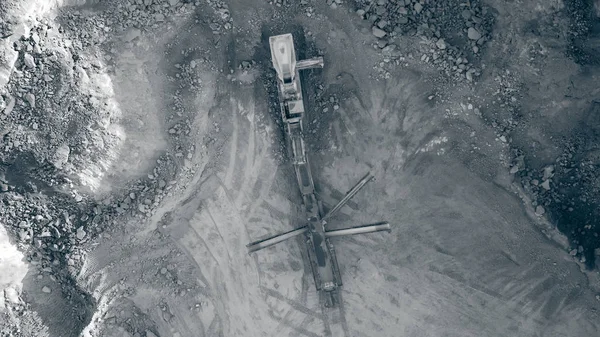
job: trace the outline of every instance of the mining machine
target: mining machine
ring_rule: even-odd
[[[306,222],[304,226],[295,229],[253,242],[247,245],[249,253],[257,251],[302,234],[305,242],[315,284],[317,290],[325,295],[325,306],[335,306],[337,290],[343,285],[334,248],[330,240],[334,237],[384,231],[391,232],[390,224],[385,222],[342,229],[328,230],[327,223],[355,194],[375,177],[369,172],[331,209],[324,213],[322,203],[317,198],[303,137],[303,127],[302,120],[305,109],[299,72],[303,70],[324,67],[324,61],[322,57],[297,61],[295,51],[293,37],[290,33],[270,37],[269,41],[273,66],[277,74],[278,92],[281,114],[284,124],[291,157],[302,199]]]

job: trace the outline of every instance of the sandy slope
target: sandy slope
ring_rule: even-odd
[[[331,140],[325,145],[309,140],[312,148],[322,148],[314,157],[313,164],[320,195],[330,205],[370,168],[377,178],[330,226],[366,223],[384,219],[394,224],[393,234],[340,239],[335,241],[344,280],[342,307],[326,312],[317,303],[309,270],[302,260],[302,246],[292,241],[249,257],[242,246],[251,239],[298,224],[291,172],[286,163],[275,161],[271,116],[265,112],[267,99],[260,83],[231,85],[227,94],[217,96],[208,125],[217,122],[223,142],[209,159],[196,157],[191,182],[182,184],[157,213],[169,216],[143,225],[140,234],[125,237],[129,253],[115,254],[112,267],[102,248],[93,254],[108,267],[88,270],[90,278],[126,279],[114,289],[134,288],[137,295],[106,295],[115,313],[124,299],[147,315],[149,328],[157,335],[348,336],[591,336],[599,331],[592,309],[595,299],[577,265],[572,263],[565,252],[544,237],[510,188],[507,169],[497,164],[506,148],[493,133],[485,131],[458,102],[467,102],[460,87],[445,104],[428,98],[437,89],[427,86],[428,72],[401,70],[388,81],[369,80],[368,61],[374,58],[359,45],[344,49],[341,44],[369,37],[348,25],[348,20],[338,17],[336,22],[311,26],[317,45],[326,51],[327,68],[321,75],[326,92],[338,96],[340,108],[331,117],[314,111],[306,119],[327,117],[332,123],[306,124]],[[159,270],[170,264],[175,268],[166,273],[194,286],[180,294],[178,286],[166,284]],[[478,152],[468,137],[472,130],[483,150]],[[140,246],[156,245],[157,234],[165,247],[147,250]],[[147,254],[161,262],[148,271]],[[145,282],[131,273],[158,275]],[[351,79],[337,76],[343,72],[351,74]],[[112,238],[106,245],[120,247]],[[115,314],[116,323],[123,319]]]

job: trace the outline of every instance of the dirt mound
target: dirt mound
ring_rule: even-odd
[[[41,277],[47,274],[63,290],[51,292],[58,295],[54,302],[61,303],[63,298],[77,297],[64,303],[73,310],[67,310],[64,319],[78,323],[65,325],[63,318],[53,317],[56,306],[44,299],[54,286],[39,287],[34,281],[23,290],[55,335],[77,334],[91,317],[93,302],[75,283],[75,276],[85,254],[83,247],[112,223],[114,216],[151,214],[151,207],[159,201],[173,172],[173,162],[184,162],[182,143],[173,142],[173,154],[162,155],[157,151],[166,150],[166,141],[154,136],[167,121],[159,116],[156,120],[149,119],[147,101],[131,102],[127,94],[136,83],[125,80],[115,83],[114,79],[139,78],[143,59],[120,52],[121,44],[139,40],[139,28],[158,30],[170,16],[193,13],[194,6],[177,1],[143,2],[57,2],[36,9],[34,2],[3,3],[3,15],[8,18],[1,28],[3,33],[2,84],[0,104],[0,128],[2,132],[0,158],[1,215],[20,248],[27,252],[27,261],[35,265]],[[216,13],[210,27],[215,33],[230,28],[228,12],[220,2],[210,2]],[[180,107],[173,112],[179,119],[171,129],[174,140],[183,132],[191,132]],[[150,169],[152,173],[144,181],[122,184]],[[32,16],[15,16],[19,9]],[[124,75],[116,73],[129,70],[134,73]],[[150,100],[154,94],[150,88],[148,92]],[[182,71],[177,77],[190,75]],[[113,192],[113,196],[106,197],[107,192]],[[77,5],[81,7],[71,8],[66,5]],[[154,140],[144,144],[144,139]]]
[[[362,18],[372,24],[372,32],[378,40],[375,46],[382,49],[384,54],[389,56],[385,62],[398,65],[412,59],[417,59],[430,65],[456,80],[465,80],[472,82],[474,78],[481,74],[480,56],[486,43],[490,38],[491,28],[494,22],[494,16],[490,8],[478,1],[469,1],[458,6],[454,3],[445,1],[389,1],[385,0],[373,1],[355,0],[356,13]],[[420,37],[420,43],[413,48],[405,55],[399,55],[398,50],[398,44],[404,45],[411,37]]]

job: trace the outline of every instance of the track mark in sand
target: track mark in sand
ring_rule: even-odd
[[[171,238],[168,239],[179,249],[177,250],[181,251],[188,259],[188,261],[194,265],[199,276],[198,276],[201,286],[199,292],[207,296],[212,296],[212,292],[210,284],[207,278],[201,273],[202,269],[192,254],[192,252],[188,250],[185,244]],[[213,258],[216,264],[216,259]],[[198,235],[197,233],[194,234]]]
[[[181,240],[187,243],[187,249],[192,251],[193,258],[200,264],[206,264],[203,269],[208,270],[210,282],[213,286],[213,304],[219,308],[223,307],[227,312],[220,316],[227,329],[251,329],[247,331],[260,331],[259,322],[249,318],[248,313],[253,310],[248,304],[249,300],[260,293],[258,286],[253,284],[248,284],[248,279],[252,277],[257,273],[256,269],[249,261],[242,241],[245,237],[245,225],[236,207],[229,197],[227,189],[219,182],[219,188],[213,196],[204,202],[204,207],[199,208],[190,221],[190,227],[196,231],[198,237],[189,234]],[[205,259],[210,262],[211,258],[217,263],[204,263]],[[218,306],[215,302],[221,302]]]
[[[260,170],[262,171],[266,171],[268,175],[263,177],[262,183],[259,190],[258,195],[255,199],[246,215],[247,218],[251,218],[255,213],[257,208],[263,204],[266,195],[270,192],[276,175],[278,171],[276,166],[273,170]]]
[[[137,233],[138,236],[143,237],[147,235],[152,231],[156,230],[159,223],[164,215],[169,212],[180,207],[181,205],[189,202],[195,198],[199,198],[204,199],[209,197],[214,190],[212,187],[214,182],[212,179],[217,178],[216,176],[210,175],[200,183],[200,181],[207,173],[206,167],[207,161],[202,162],[198,173],[194,176],[192,180],[187,186],[184,191],[178,195],[168,199],[164,199],[163,203],[151,217],[149,225]]]
[[[341,288],[334,294],[336,302],[335,308],[326,308],[323,304],[321,307],[324,322],[327,323],[326,328],[326,335],[329,336],[336,337],[340,336],[347,337],[351,337],[346,319],[346,315],[344,307],[343,300],[341,293]]]
[[[521,265],[513,255],[508,252],[504,250],[501,250],[500,252],[502,256],[503,256],[508,260],[517,266],[519,266],[520,268]]]
[[[229,161],[227,171],[223,182],[229,190],[231,187],[236,161],[237,153],[238,129],[238,110],[234,108],[236,104],[234,99],[230,98],[232,117],[233,128],[233,132],[231,142]]]
[[[250,125],[248,129],[248,144],[245,156],[243,172],[243,176],[240,189],[235,201],[236,205],[241,208],[242,204],[242,200],[246,197],[247,191],[251,185],[255,183],[258,178],[258,167],[261,165],[265,151],[261,151],[257,146],[256,137],[257,132],[254,118],[249,118]],[[250,116],[254,116],[255,110],[253,102],[248,105],[246,114]],[[245,109],[240,104],[239,109]]]
[[[449,257],[454,258],[454,256],[452,253],[438,245],[439,244],[434,244],[433,247],[435,251],[441,254],[445,255]]]
[[[281,210],[267,200],[262,200],[259,205],[265,211],[274,219],[289,219],[292,223],[295,221],[300,221],[298,222],[306,221],[305,219],[299,216],[294,216],[293,210],[287,211]]]
[[[303,335],[314,337],[321,337],[321,336],[313,332],[307,330],[301,327],[297,327],[293,326],[290,324],[289,325],[285,322],[283,323],[287,326],[288,326],[293,329],[297,332]]]
[[[260,289],[270,296],[280,300],[288,304],[295,310],[322,321],[325,336],[340,336],[349,337],[351,336],[346,318],[346,315],[342,296],[338,291],[337,296],[337,304],[335,308],[326,308],[320,304],[321,314],[307,307],[302,303],[289,299],[272,289],[261,286]],[[312,337],[313,333],[301,331],[290,325],[286,318],[290,314],[288,313],[281,321],[281,323],[294,329],[298,332]],[[305,318],[303,322],[308,321]]]
[[[216,316],[212,321],[209,327],[208,328],[207,335],[210,336],[222,336],[222,327],[223,325],[220,317]]]
[[[337,140],[337,144],[334,145],[336,145],[338,150],[341,151],[343,151],[344,147],[343,139],[342,137],[342,133],[340,125],[340,121],[336,119],[333,123],[333,128],[336,140]]]
[[[191,226],[189,226],[192,232],[193,237],[187,236],[181,239],[177,240],[176,244],[180,249],[188,258],[191,263],[196,267],[196,271],[199,275],[199,281],[203,283],[204,288],[199,291],[206,295],[214,305],[216,311],[214,320],[219,319],[219,320],[227,315],[227,310],[217,294],[215,294],[215,290],[211,288],[211,283],[202,272],[203,270],[214,269],[219,269],[219,262],[217,258],[210,249],[209,246],[199,233]],[[213,324],[211,323],[208,329],[211,331]],[[210,266],[209,258],[214,263]],[[208,335],[212,336],[210,333]]]
[[[355,135],[357,131],[356,127],[349,116],[348,115],[343,108],[339,108],[338,111],[342,121],[348,132],[351,136]]]
[[[351,336],[349,332],[349,329],[348,324],[346,318],[346,314],[344,306],[343,298],[342,297],[341,290],[338,290],[338,300],[339,318],[344,336],[349,337]]]
[[[308,308],[301,303],[287,298],[283,296],[283,295],[272,289],[268,288],[264,286],[260,286],[260,289],[270,296],[280,300],[288,304],[296,310],[306,314],[317,318],[322,320],[324,318],[322,314]]]
[[[322,304],[321,306],[322,314],[322,318],[324,325],[324,331],[326,336],[332,336],[332,332],[329,318],[327,314],[326,309]]]
[[[233,129],[229,159],[229,162],[223,182],[228,190],[232,189],[234,182],[234,175],[236,175],[236,169],[241,170],[241,174],[240,181],[233,196],[237,208],[241,209],[244,199],[250,200],[256,202],[253,197],[248,195],[248,191],[254,186],[264,171],[260,169],[268,153],[269,143],[264,139],[257,136],[256,124],[253,116],[255,115],[255,105],[253,99],[246,102],[237,101],[232,98],[231,103],[233,115],[232,117]],[[239,149],[240,133],[240,126],[248,134],[246,139],[247,145],[245,150]],[[251,116],[248,119],[248,126],[239,119],[239,115]],[[239,164],[241,154],[237,151],[243,151],[243,165]],[[270,188],[272,178],[275,173],[269,175],[269,181],[267,185]],[[249,209],[255,209],[257,206],[253,204]],[[273,172],[271,168],[268,172]]]
[[[494,291],[470,284],[467,280],[463,280],[458,277],[451,274],[443,270],[430,266],[429,271],[433,272],[455,282],[463,285],[472,290],[485,296],[488,296],[500,301],[504,302],[505,301],[502,295]]]
[[[278,333],[273,336],[281,336],[281,325],[284,325],[292,329],[301,335],[310,336],[321,336],[302,327],[305,325],[301,323],[308,321],[311,317],[323,322],[325,327],[327,324],[322,316],[318,313],[297,302],[284,297],[284,296],[272,289],[261,286],[260,289],[269,295],[287,304],[293,308],[287,312],[283,318],[277,318],[272,315],[270,316],[279,321],[279,325],[273,330]],[[294,325],[289,318],[295,314],[293,313],[302,313],[307,316],[298,324]]]
[[[239,212],[239,211],[226,188],[222,185],[219,186],[222,188],[222,194],[217,194],[219,200],[209,202],[209,207],[207,207],[207,211],[211,217],[215,226],[219,232],[228,252],[232,252],[235,259],[242,259],[246,257],[246,253],[243,248],[245,245],[244,239],[248,239],[247,229],[245,219],[248,217],[242,217]],[[229,224],[225,229],[225,235],[222,234],[218,222],[213,215],[216,213],[221,219]]]
[[[195,234],[197,241],[201,242],[204,247],[206,252],[214,262],[216,266],[220,265],[219,261],[212,251],[211,251],[210,247],[207,243],[199,233],[193,226],[190,226],[190,230]],[[194,250],[193,248],[197,248],[197,245],[187,244],[186,242],[182,242],[183,249],[192,260],[198,268],[199,273],[202,269],[198,260],[196,260],[196,256],[193,254]],[[204,276],[203,279],[207,280]],[[195,240],[190,240],[191,242]]]
[[[225,198],[219,197],[217,202],[211,199],[206,201],[204,209],[194,215],[190,222],[190,226],[197,234],[200,240],[204,242],[207,247],[208,251],[215,259],[222,271],[236,263],[236,260],[230,254],[231,248],[226,238],[221,230],[223,228],[229,231],[237,232],[233,226],[236,221],[230,218],[231,213],[236,211],[229,209],[222,209],[221,205],[228,202],[222,199],[227,199],[224,190],[223,193]],[[216,234],[218,238],[209,239]],[[214,231],[209,229],[209,225]],[[222,210],[223,216],[220,215]]]
[[[227,249],[227,243],[221,232],[218,225],[215,220],[210,210],[210,206],[209,208],[208,206],[206,211],[210,219],[218,234],[226,249],[225,250],[230,263],[232,260],[231,256],[229,252],[229,249]]]
[[[279,323],[275,329],[271,332],[270,336],[280,336],[284,333],[281,332],[284,330],[282,326],[285,326],[290,328],[296,332],[296,334],[292,334],[298,336],[302,335],[314,337],[319,337],[321,336],[304,328],[310,320],[314,320],[314,317],[307,315],[303,315],[299,312],[292,309],[287,311],[286,315],[282,318],[278,318],[272,313],[269,315],[274,319],[279,321]],[[305,316],[300,322],[298,322],[292,318],[299,318],[298,315]]]
[[[305,271],[302,276],[302,287],[300,297],[300,301],[304,307],[307,307],[307,297],[309,285],[308,286],[307,279],[308,277]],[[285,325],[290,326],[286,324],[288,316],[293,312],[291,310],[286,313],[285,317],[281,320],[279,325],[273,331],[279,331],[281,325]],[[316,317],[312,315],[306,315],[302,322],[298,326],[306,326],[309,322]],[[303,332],[298,331],[298,332],[303,334]]]
[[[308,315],[306,315],[300,324],[301,327],[306,326],[313,320],[314,320],[314,318]]]

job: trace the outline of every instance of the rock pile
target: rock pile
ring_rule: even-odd
[[[173,139],[173,150],[158,159],[154,168],[147,177],[134,182],[127,191],[100,201],[89,200],[73,186],[81,186],[85,172],[101,172],[104,160],[122,139],[110,129],[111,123],[120,117],[111,93],[105,90],[113,67],[111,37],[118,33],[124,41],[133,41],[145,30],[158,30],[176,16],[191,16],[198,6],[208,6],[215,14],[205,15],[214,34],[221,34],[232,27],[228,8],[223,1],[208,0],[202,3],[176,0],[128,0],[115,2],[103,10],[85,14],[74,9],[64,9],[57,21],[41,19],[30,27],[14,25],[1,19],[0,32],[10,32],[11,45],[0,59],[11,66],[0,69],[0,79],[6,80],[0,87],[0,217],[27,256],[30,263],[62,284],[70,284],[70,273],[77,270],[85,255],[84,246],[102,233],[110,232],[119,217],[128,216],[147,217],[153,214],[154,209],[175,184],[173,180],[177,167],[186,166],[196,150],[185,142],[185,137],[190,131],[190,121],[186,119],[181,92],[185,90],[197,91],[201,87],[193,68],[203,66],[201,58],[181,67],[174,79],[181,87],[171,119],[179,121],[168,131]]]
[[[585,145],[576,140],[566,146],[567,150],[552,163],[538,170],[525,169],[524,157],[519,150],[513,150],[516,156],[510,172],[515,175],[522,184],[524,188],[533,198],[532,204],[537,216],[546,216],[558,225],[559,229],[569,237],[571,247],[569,254],[582,263],[587,263],[589,258],[594,258],[599,266],[600,252],[598,245],[600,234],[600,230],[594,222],[587,222],[581,227],[581,222],[587,219],[598,219],[600,214],[595,206],[599,203],[600,183],[598,183],[596,165],[597,159],[594,154],[587,158],[577,158],[574,154],[579,153]]]
[[[398,54],[398,44],[402,37],[419,37],[421,41],[415,52],[420,56],[410,53],[409,58],[418,58],[423,62],[430,63],[450,76],[472,82],[480,73],[480,68],[468,61],[476,58],[485,43],[489,38],[488,33],[494,17],[477,1],[461,4],[458,8],[454,2],[425,0],[357,0],[356,5],[356,13],[365,20],[369,21],[372,25],[371,29],[373,34],[378,40],[375,46],[384,50],[384,54],[391,58],[385,63],[398,64],[406,58]]]
[[[34,336],[45,337],[49,337],[48,329],[43,323],[41,319],[38,315],[21,297],[17,290],[11,287],[0,291],[0,336],[25,337],[30,337]]]

